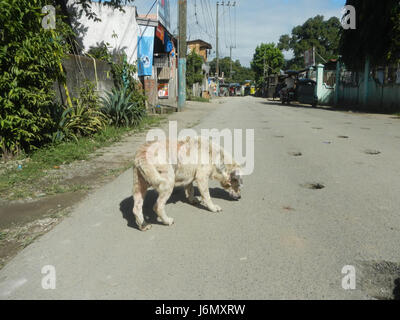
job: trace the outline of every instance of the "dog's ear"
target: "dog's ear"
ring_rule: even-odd
[[[221,174],[226,174],[226,167],[224,163],[221,163],[216,166],[217,172],[219,172]]]
[[[235,180],[239,182],[240,185],[244,184],[243,183],[243,181],[240,169],[236,169],[232,171],[230,177],[231,175],[231,180]]]

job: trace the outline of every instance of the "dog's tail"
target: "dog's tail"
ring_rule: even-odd
[[[134,171],[136,170],[140,173],[147,183],[156,189],[158,189],[162,183],[166,183],[166,179],[161,176],[157,169],[155,164],[148,160],[152,160],[147,158],[147,153],[146,155],[148,145],[143,146],[143,148],[139,149],[135,157],[134,164]]]

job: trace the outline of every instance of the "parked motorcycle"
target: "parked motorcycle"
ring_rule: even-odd
[[[283,88],[280,92],[280,97],[282,104],[289,104],[293,101],[295,101],[295,95],[296,93],[294,88],[289,89]]]

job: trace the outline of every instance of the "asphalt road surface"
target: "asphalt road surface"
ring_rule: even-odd
[[[388,269],[400,261],[400,165],[400,120],[387,115],[357,114],[305,107],[290,107],[252,97],[227,99],[204,118],[195,128],[255,129],[254,173],[244,178],[243,198],[238,202],[230,201],[216,183],[211,183],[211,195],[224,212],[216,214],[185,203],[183,190],[176,190],[167,205],[166,211],[176,222],[171,228],[155,224],[151,230],[143,233],[134,228],[132,209],[132,170],[128,170],[112,182],[92,194],[75,208],[73,213],[51,231],[26,248],[0,271],[0,299],[289,299],[364,299],[379,298],[379,293],[397,289],[390,286],[394,276]],[[342,286],[342,268],[347,265],[355,267],[357,283],[356,290],[344,290]],[[47,265],[54,266],[56,273],[56,289],[42,289],[42,268]],[[156,196],[150,191],[145,203],[145,215],[152,217],[151,208]]]

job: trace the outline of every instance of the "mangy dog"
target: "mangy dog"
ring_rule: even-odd
[[[134,205],[133,212],[138,228],[143,231],[150,229],[151,225],[145,222],[142,211],[143,204],[148,187],[153,187],[159,194],[157,201],[153,208],[158,216],[158,221],[166,225],[172,225],[174,220],[165,214],[165,206],[175,187],[183,186],[189,203],[198,205],[199,201],[194,195],[193,183],[196,182],[201,195],[203,205],[213,212],[218,212],[223,209],[213,203],[210,196],[208,183],[210,179],[217,180],[233,199],[237,200],[241,198],[240,188],[243,182],[241,176],[241,167],[233,159],[231,155],[226,152],[219,146],[213,143],[209,139],[201,137],[188,138],[184,140],[175,142],[167,140],[146,143],[139,148],[135,156],[133,172],[134,182],[133,191]],[[175,161],[171,161],[170,149],[176,151]]]

